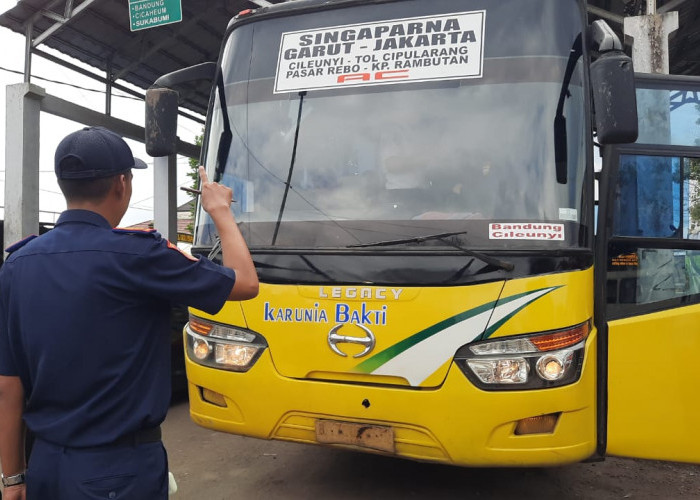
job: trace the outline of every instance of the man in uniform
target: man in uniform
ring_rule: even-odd
[[[258,295],[258,279],[249,251],[231,212],[232,192],[228,187],[209,182],[204,169],[200,167],[202,205],[214,221],[221,240],[223,265],[184,254],[155,232],[113,229],[127,210],[132,190],[132,168],[146,168],[145,163],[135,158],[123,138],[101,127],[88,127],[68,135],[56,148],[55,171],[68,205],[53,230],[39,237],[31,237],[8,249],[9,255],[0,272],[0,449],[5,499],[70,500],[93,498],[154,500],[167,498],[168,479],[167,456],[160,439],[160,425],[166,415],[170,397],[170,336],[169,311],[171,304],[185,304],[215,314],[227,300],[246,300]],[[24,423],[37,436],[26,472],[23,445]]]

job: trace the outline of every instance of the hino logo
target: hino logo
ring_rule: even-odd
[[[364,346],[364,350],[352,357],[358,358],[366,355],[373,350],[375,343],[375,339],[374,335],[370,329],[361,324],[355,323],[350,323],[362,329],[366,335],[362,337],[347,336],[338,334],[338,331],[348,323],[343,324],[338,324],[331,329],[328,335],[328,343],[331,349],[337,354],[344,357],[348,355],[339,349],[338,344],[359,344]]]

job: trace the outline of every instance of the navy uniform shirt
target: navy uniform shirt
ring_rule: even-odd
[[[9,256],[0,270],[0,375],[19,376],[25,389],[26,405],[24,417],[29,428],[41,439],[64,446],[81,447],[107,444],[126,434],[160,424],[165,418],[170,398],[170,306],[175,303],[192,306],[213,314],[223,306],[234,284],[235,272],[203,258],[197,259],[177,250],[157,233],[114,230],[102,216],[86,210],[68,210],[60,216],[55,229],[28,242]]]

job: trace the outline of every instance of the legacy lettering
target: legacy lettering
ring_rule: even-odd
[[[367,287],[360,288],[354,287],[332,287],[329,289],[325,287],[319,287],[319,298],[330,298],[339,299],[343,298],[350,299],[364,299],[387,300],[399,300],[404,289],[371,288]]]

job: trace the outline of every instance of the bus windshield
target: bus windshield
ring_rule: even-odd
[[[570,80],[564,77],[577,38],[583,30],[583,9],[577,0],[431,0],[412,0],[321,10],[242,23],[227,37],[221,59],[222,81],[214,96],[205,143],[205,165],[217,180],[232,187],[236,201],[233,210],[250,247],[286,250],[341,249],[394,240],[431,248],[446,244],[439,237],[426,242],[423,237],[442,233],[465,234],[457,240],[473,249],[557,249],[585,246],[590,209],[584,196],[587,137],[589,133],[583,57],[578,57]],[[554,128],[561,95],[565,121],[566,182],[556,180]],[[200,209],[196,224],[195,245],[211,246],[217,237],[211,219]],[[220,148],[221,137],[228,130],[232,138],[228,148]]]

